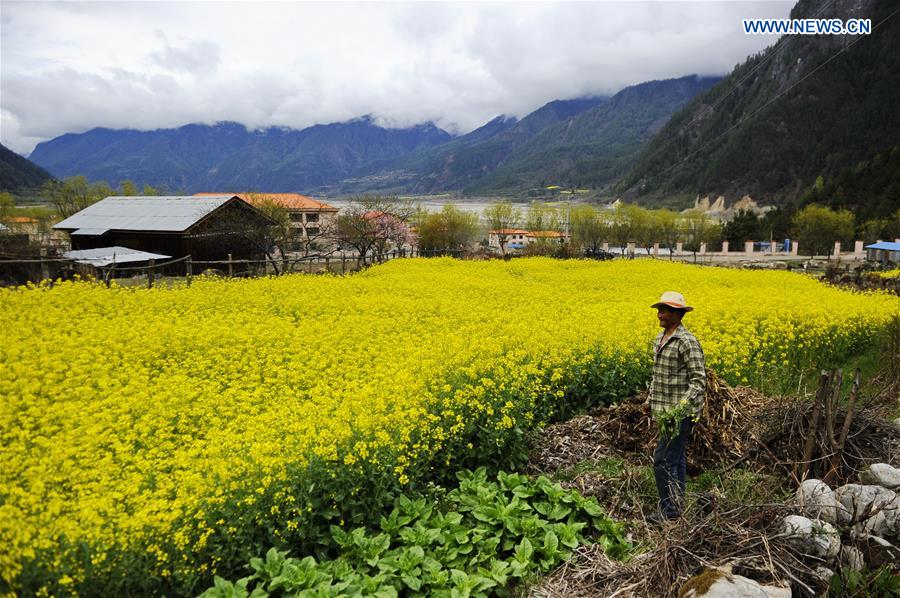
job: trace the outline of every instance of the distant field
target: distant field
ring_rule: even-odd
[[[523,432],[566,412],[629,395],[649,380],[650,344],[658,330],[652,304],[664,290],[680,290],[697,309],[684,320],[703,343],[708,364],[733,383],[751,382],[842,359],[866,347],[900,310],[896,296],[845,292],[799,274],[706,268],[648,260],[597,262],[538,259],[474,262],[440,259],[400,259],[353,276],[291,276],[251,280],[196,279],[192,286],[146,290],[77,283],[0,292],[0,542],[0,574],[10,589],[22,592],[181,593],[209,586],[212,571],[230,572],[273,545],[312,546],[330,522],[366,522],[381,495],[477,464],[493,465],[518,456]]]

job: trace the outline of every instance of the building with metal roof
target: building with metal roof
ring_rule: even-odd
[[[133,197],[111,196],[97,202],[55,225],[55,229],[67,231],[77,235],[100,236],[111,230],[129,231],[183,232],[236,197],[231,195],[201,196],[155,196]]]
[[[72,251],[117,247],[180,258],[189,255],[196,261],[234,259],[263,259],[268,244],[266,227],[272,223],[271,219],[242,199],[233,195],[211,196],[140,196],[130,197],[112,196],[101,200],[55,225],[54,229],[69,233]]]
[[[282,208],[287,212],[294,238],[287,245],[292,250],[299,250],[310,249],[313,242],[321,248],[332,245],[324,239],[328,232],[334,230],[337,215],[339,209],[319,200],[295,193],[239,193],[235,195],[257,207],[269,204]],[[194,195],[205,197],[220,195],[215,193],[202,192]]]
[[[900,239],[893,242],[879,241],[876,243],[865,246],[867,253],[867,259],[887,263],[900,263]]]

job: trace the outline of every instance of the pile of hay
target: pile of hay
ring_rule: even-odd
[[[619,404],[595,410],[589,414],[549,426],[534,440],[531,456],[531,469],[536,472],[551,472],[572,467],[583,461],[595,460],[612,455],[651,455],[657,441],[656,425],[641,407],[647,398],[646,393],[641,393]],[[690,449],[688,453],[688,468],[694,471],[742,458],[757,441],[752,423],[754,415],[769,399],[749,387],[730,387],[711,370],[707,370],[707,387],[706,400],[700,421],[695,425]]]
[[[733,573],[764,583],[790,582],[795,596],[820,596],[827,592],[827,581],[817,574],[812,563],[804,562],[779,531],[779,523],[789,509],[783,506],[736,506],[705,513],[687,511],[684,517],[668,524],[650,538],[656,547],[625,562],[611,561],[598,544],[580,548],[573,557],[530,591],[532,595],[545,597],[612,596],[622,597],[677,596],[687,580],[704,569],[731,565]]]

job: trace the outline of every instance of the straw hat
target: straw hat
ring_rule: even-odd
[[[686,305],[684,297],[681,293],[670,291],[666,291],[661,296],[658,302],[654,303],[650,308],[656,308],[662,305],[666,305],[670,307],[687,311],[691,311],[695,308]]]

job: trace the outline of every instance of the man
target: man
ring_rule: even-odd
[[[686,446],[689,441],[694,419],[700,416],[705,398],[706,376],[703,351],[697,339],[681,324],[684,314],[694,309],[687,305],[681,293],[666,291],[651,307],[657,309],[657,318],[662,329],[654,343],[654,364],[649,396],[645,409],[651,411],[656,421],[663,413],[680,405],[687,406],[688,414],[677,426],[678,433],[669,438],[661,437],[654,453],[654,473],[659,496],[659,513],[652,514],[649,519],[653,522],[677,518],[680,514],[684,502],[686,469]]]

